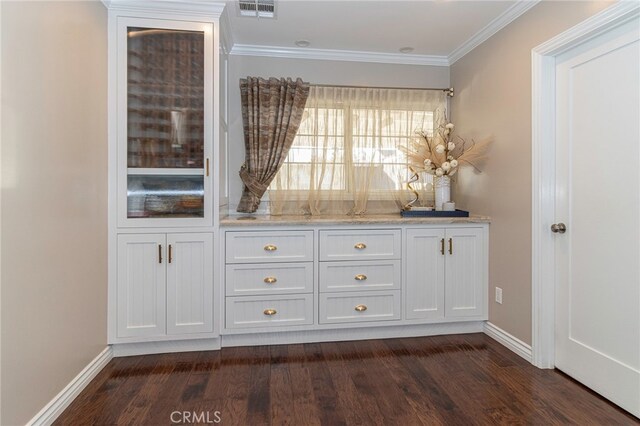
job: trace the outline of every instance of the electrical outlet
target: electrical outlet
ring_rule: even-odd
[[[495,287],[495,301],[500,304],[502,304],[502,288],[498,287]]]

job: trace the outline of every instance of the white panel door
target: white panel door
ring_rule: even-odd
[[[444,277],[445,263],[445,229],[407,229],[406,240],[406,269],[405,292],[406,319],[431,319],[444,317],[445,291]]]
[[[566,53],[556,61],[556,132],[556,222],[566,225],[566,232],[555,233],[556,287],[556,317],[555,366],[635,415],[640,416],[640,86],[640,47],[638,22],[631,22]]]
[[[484,282],[486,274],[485,270],[484,235],[482,228],[452,228],[445,231],[446,254],[445,267],[445,317],[450,318],[475,317],[482,317],[486,315],[485,308],[486,304],[487,290]]]
[[[203,333],[213,332],[213,239],[212,234],[200,233],[167,234],[168,251],[167,256],[167,334]]]
[[[166,260],[164,252],[166,248],[165,234],[130,234],[118,236],[117,259],[117,337],[144,337],[165,335],[165,310],[166,290],[165,264]]]

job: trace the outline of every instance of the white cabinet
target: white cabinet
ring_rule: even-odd
[[[331,230],[319,230],[319,324],[346,323],[359,323],[383,321],[395,321],[401,319],[401,247],[402,233],[401,229],[333,229]]]
[[[167,234],[167,334],[204,333],[213,331],[213,240],[211,234],[193,233],[183,233],[179,234]]]
[[[146,337],[155,337],[168,335],[213,332],[213,239],[211,234],[199,233],[183,233],[179,234],[124,234],[118,236],[117,307],[117,338]]]
[[[116,99],[118,115],[117,138],[118,225],[122,227],[183,226],[211,226],[214,205],[212,188],[214,104],[214,60],[213,23],[118,16],[116,20]]]
[[[223,92],[220,87],[227,77],[220,74],[221,53],[225,55],[226,31],[223,13],[226,3],[207,0],[192,2],[175,2],[122,0],[105,2],[109,11],[108,51],[109,95],[108,118],[109,134],[109,343],[154,347],[153,343],[197,339],[219,339],[218,331],[221,320],[215,318],[214,303],[221,274],[216,271],[219,262],[218,231],[221,191],[226,182],[220,175],[226,152],[219,140],[226,140],[226,97],[220,102]]]
[[[226,298],[226,327],[232,329],[293,326],[312,325],[314,321],[314,298],[312,294],[293,295],[233,297]]]
[[[319,261],[366,260],[397,259],[401,258],[401,231],[398,229],[384,230],[378,229],[352,229],[348,230],[334,230],[320,231],[320,252]]]
[[[353,323],[379,321],[399,320],[401,317],[401,298],[400,291],[374,291],[370,292],[342,293],[324,293],[320,295],[320,318],[319,322],[322,324],[337,323]]]
[[[483,239],[484,234],[482,228],[454,228],[445,230],[446,247],[445,264],[445,318],[477,317],[486,315],[487,296],[488,290],[485,280],[487,264],[486,251]]]
[[[406,235],[406,262],[405,315],[407,319],[434,319],[444,317],[445,293],[444,277],[445,261],[445,229],[423,229],[408,229]]]
[[[314,325],[314,230],[288,231],[241,231],[226,232],[225,239],[226,276],[225,281],[225,325],[226,329],[269,328]]]
[[[142,337],[163,335],[166,331],[165,303],[166,299],[166,280],[164,251],[166,238],[165,234],[146,234],[142,235],[122,235],[118,236],[117,305],[117,337]]]
[[[259,232],[236,232],[228,233],[226,239],[226,263],[281,262],[296,262],[313,261],[314,252],[313,245],[313,231],[284,231],[276,232],[263,231]]]
[[[299,263],[232,264],[226,265],[226,296],[243,296],[243,295],[313,293],[314,272],[313,274],[313,262],[297,262]]]
[[[298,227],[238,227],[224,231],[226,268],[225,287],[225,334],[231,335],[252,332],[297,332],[301,330],[362,329],[365,336],[369,327],[479,322],[487,319],[488,223],[453,223],[445,225],[434,223],[429,225],[412,224],[348,226],[312,224]]]
[[[458,227],[429,229],[417,228],[407,230],[406,252],[407,257],[405,298],[407,319],[436,319],[440,318],[453,319],[465,318],[482,319],[486,318],[487,286],[486,274],[487,260],[484,229],[480,227]]]

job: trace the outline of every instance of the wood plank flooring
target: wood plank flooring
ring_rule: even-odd
[[[111,424],[134,425],[211,424],[220,419],[222,425],[437,425],[533,424],[620,425],[640,424],[638,420],[558,371],[537,369],[484,334],[461,335],[348,342],[233,348],[225,348],[220,351],[154,355],[113,359],[58,419],[56,425],[102,425]]]

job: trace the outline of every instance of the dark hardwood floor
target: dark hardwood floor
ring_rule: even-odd
[[[220,419],[222,425],[394,425],[555,424],[602,425],[639,424],[636,419],[558,371],[537,369],[482,333],[462,335],[262,347],[225,348],[220,351],[154,355],[113,359],[59,418],[57,425],[122,424],[168,425],[177,423],[190,424],[195,419],[198,424],[213,423]]]

